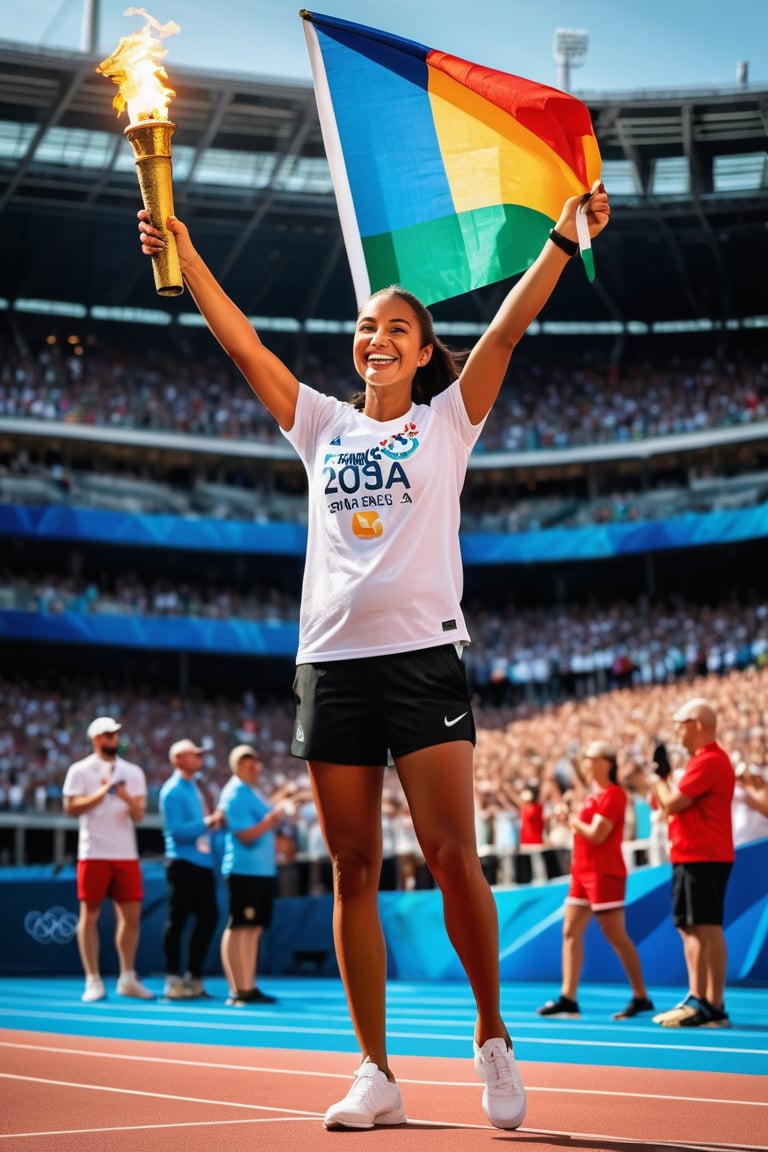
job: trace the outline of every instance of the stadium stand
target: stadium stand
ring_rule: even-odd
[[[566,792],[573,758],[592,735],[614,734],[628,774],[644,765],[681,691],[712,693],[724,711],[724,742],[737,760],[768,767],[765,671],[768,652],[768,395],[766,241],[768,183],[763,86],[681,93],[588,94],[615,212],[600,248],[594,291],[575,264],[514,358],[508,383],[472,461],[463,505],[466,602],[475,641],[468,660],[479,709],[478,784],[488,822],[513,809],[508,792],[553,779]],[[58,787],[91,715],[104,710],[124,717],[136,758],[148,767],[155,792],[166,769],[166,747],[181,725],[216,742],[207,771],[218,783],[229,745],[258,738],[274,783],[303,771],[288,755],[292,662],[305,521],[302,470],[266,414],[205,332],[192,322],[188,296],[158,302],[135,241],[138,186],[94,58],[0,43],[0,613],[6,670],[0,694],[0,862],[17,858],[23,821],[58,817]],[[303,380],[344,397],[355,387],[346,367],[354,301],[311,88],[239,76],[179,70],[174,161],[176,203],[218,275]],[[497,287],[434,306],[437,327],[450,343],[466,345],[495,304]],[[29,835],[20,853],[26,862],[51,853],[51,842]],[[407,824],[394,778],[388,796]],[[315,843],[309,812],[300,843]],[[486,827],[483,848],[499,847]],[[150,827],[145,850],[159,850]]]

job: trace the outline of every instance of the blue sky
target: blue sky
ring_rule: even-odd
[[[748,61],[749,83],[768,87],[768,0],[599,0],[465,0],[386,0],[322,0],[318,12],[375,26],[480,63],[555,86],[560,81],[552,50],[555,28],[582,29],[588,33],[589,45],[585,63],[571,72],[571,90],[606,91],[735,85],[738,61]],[[159,22],[177,21],[182,31],[166,41],[168,52],[165,63],[172,81],[174,64],[305,81],[311,78],[297,0],[147,0],[145,7]],[[79,49],[84,0],[25,0],[3,5],[0,38],[52,48]],[[108,56],[121,37],[141,26],[143,19],[123,15],[129,4],[123,0],[97,0],[101,5],[97,51]]]

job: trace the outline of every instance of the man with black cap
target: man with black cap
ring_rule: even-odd
[[[82,1001],[95,1002],[107,997],[100,971],[98,921],[102,904],[107,897],[113,900],[116,918],[115,945],[119,960],[120,972],[116,988],[117,994],[142,999],[153,999],[154,995],[138,978],[134,965],[138,945],[143,888],[135,829],[145,815],[147,790],[145,774],[140,767],[122,758],[118,752],[121,724],[109,716],[98,716],[88,726],[87,735],[93,746],[93,753],[68,767],[63,787],[64,812],[79,818],[77,882],[80,905],[77,940],[86,980]]]
[[[727,969],[727,947],[723,927],[726,890],[735,855],[732,828],[732,801],[736,777],[729,757],[716,740],[717,716],[709,701],[699,697],[688,700],[673,716],[681,743],[690,756],[686,768],[676,784],[671,781],[671,768],[665,756],[656,757],[656,799],[668,818],[671,863],[673,867],[672,907],[674,924],[682,938],[689,985],[688,994],[677,1006],[654,1017],[654,1021],[666,1027],[730,1027],[724,1000]]]
[[[215,932],[218,918],[211,836],[224,823],[221,811],[210,811],[196,778],[200,770],[205,748],[186,738],[176,741],[170,748],[168,757],[175,770],[159,791],[159,805],[163,823],[168,893],[168,909],[163,940],[166,975],[163,995],[168,999],[179,1000],[208,997],[202,980],[205,958]],[[183,977],[181,958],[182,932],[191,916],[195,922],[188,943],[188,963]]]

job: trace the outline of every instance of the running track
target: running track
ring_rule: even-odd
[[[135,1002],[116,997],[108,981],[109,1000],[92,1006],[80,1003],[80,978],[0,979],[0,1152],[177,1152],[253,1152],[264,1148],[281,1152],[342,1144],[345,1152],[391,1148],[449,1152],[516,1143],[527,1151],[652,1152],[673,1149],[719,1152],[764,1149],[768,1146],[768,996],[764,989],[729,991],[730,1030],[661,1029],[644,1016],[638,1021],[613,1022],[610,1015],[626,998],[623,986],[593,985],[581,988],[582,1019],[575,1021],[541,1020],[534,1008],[557,989],[529,983],[503,986],[503,1007],[528,1089],[529,1109],[523,1128],[512,1134],[486,1124],[471,1061],[473,1002],[464,984],[389,985],[389,1028],[391,1063],[399,1079],[409,1120],[406,1127],[362,1132],[325,1132],[321,1122],[326,1106],[345,1093],[358,1058],[338,980],[278,978],[263,983],[280,998],[276,1005],[226,1008],[223,980],[208,980],[214,1001],[191,1003]],[[674,1004],[681,989],[651,989],[658,1008]],[[147,982],[158,991],[162,982],[150,977]]]

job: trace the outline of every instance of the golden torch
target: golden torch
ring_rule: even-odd
[[[113,54],[99,65],[96,71],[112,79],[119,89],[113,101],[118,117],[127,106],[130,123],[124,132],[133,150],[142,199],[154,225],[163,231],[166,243],[164,251],[152,257],[156,291],[162,296],[174,296],[183,292],[183,282],[175,237],[166,228],[167,219],[173,212],[171,139],[177,126],[168,118],[169,103],[175,92],[163,82],[168,79],[162,60],[167,53],[162,44],[163,38],[180,30],[174,22],[161,25],[143,9],[130,8],[123,14],[143,16],[148,22],[142,29],[121,39]]]

